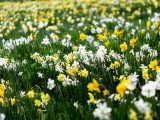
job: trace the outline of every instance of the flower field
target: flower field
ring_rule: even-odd
[[[160,120],[160,0],[52,0],[49,1],[11,2],[0,2],[0,120],[95,120]]]

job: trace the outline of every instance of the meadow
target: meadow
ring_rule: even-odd
[[[46,1],[0,2],[0,120],[160,120],[160,0],[52,0]]]

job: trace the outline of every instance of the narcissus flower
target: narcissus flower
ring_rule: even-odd
[[[147,120],[153,120],[152,116],[150,112],[145,112],[145,116],[144,119]]]
[[[154,97],[156,93],[157,86],[157,82],[149,81],[148,83],[142,86],[142,89],[141,93],[142,95],[148,97],[146,98]]]
[[[123,35],[123,31],[114,30],[114,33],[113,34],[117,37],[122,36]]]
[[[76,66],[72,66],[74,67],[67,67],[67,68],[66,72],[70,75],[72,76],[76,76],[75,75],[78,71],[78,67]]]
[[[124,92],[125,92],[127,88],[125,84],[123,83],[121,83],[117,85],[116,90],[122,97],[124,96]]]
[[[50,90],[52,90],[55,86],[54,80],[53,80],[49,78],[47,84],[47,88]]]
[[[133,49],[136,44],[137,40],[134,38],[133,37],[130,41],[130,45]]]
[[[61,81],[65,81],[64,80],[66,77],[67,76],[63,74],[59,74],[57,77],[57,80]]]
[[[126,77],[124,77],[124,80],[123,80],[117,85],[116,90],[121,96],[122,97],[123,97],[125,92],[127,89],[127,85],[129,82],[128,78],[127,80]]]
[[[37,107],[41,106],[41,101],[37,99],[35,100],[34,101],[35,106],[37,106]]]
[[[92,92],[93,91],[100,92],[99,84],[94,78],[93,81],[89,83],[88,84],[87,86],[88,90]]]
[[[149,21],[147,21],[146,25],[147,29],[149,29],[151,25],[151,22]]]
[[[105,89],[104,91],[103,89],[103,95],[105,96],[110,94],[109,90]]]
[[[35,92],[33,90],[29,90],[31,91],[28,91],[27,95],[29,98],[33,98],[35,96]]]
[[[99,118],[101,120],[110,120],[111,118],[111,113],[112,109],[109,107],[108,106],[106,103],[100,103],[96,104],[97,108],[94,110],[93,114],[95,118]]]
[[[121,44],[120,45],[121,52],[124,52],[128,49],[127,46],[126,42],[124,42]]]
[[[0,103],[3,107],[5,104],[5,102],[3,98],[1,96],[0,99]]]
[[[50,98],[49,94],[44,94],[42,91],[41,96],[41,98],[43,102],[47,105],[50,99]]]
[[[120,62],[116,61],[115,62],[110,64],[110,68],[112,69],[116,69],[120,67]]]
[[[88,93],[90,100],[91,103],[95,103],[95,101],[94,97],[92,93]]]
[[[111,46],[110,45],[110,41],[107,41],[103,44],[107,47]]]
[[[142,72],[142,78],[146,80],[150,79],[149,78],[148,71],[147,67],[146,69],[143,69]]]
[[[104,35],[100,34],[98,34],[97,37],[99,41],[103,41],[105,37]]]
[[[147,101],[146,103],[142,98],[136,101],[134,101],[134,104],[138,111],[141,113],[149,112],[150,114],[151,110],[150,105]]]
[[[156,70],[157,65],[158,67],[158,62],[155,58],[155,60],[149,62],[151,63],[148,65],[150,69],[151,68],[152,70]]]
[[[138,120],[136,112],[132,109],[130,109],[129,112],[129,120]]]
[[[3,97],[4,95],[5,86],[2,84],[0,84],[0,96]]]
[[[88,71],[85,69],[81,70],[80,70],[78,74],[79,75],[83,77],[87,77],[88,75]]]
[[[82,33],[80,35],[80,40],[84,41],[86,38],[86,34]]]
[[[12,107],[14,105],[16,101],[15,97],[13,98],[11,98],[10,100]]]

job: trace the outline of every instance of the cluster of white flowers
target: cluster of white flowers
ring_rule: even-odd
[[[158,56],[158,51],[150,48],[151,47],[147,44],[144,44],[144,45],[140,47],[141,51],[134,53],[133,51],[129,51],[134,55],[135,55],[137,61],[142,60],[144,60],[145,57],[149,57],[154,58]],[[148,56],[145,55],[147,52]]]
[[[23,44],[29,44],[29,43],[31,40],[31,38],[29,37],[26,38],[22,37],[14,40],[10,39],[11,40],[4,40],[3,38],[2,42],[3,48],[10,51],[16,47]]]
[[[82,62],[88,65],[90,65],[90,62],[94,62],[95,61],[95,57],[92,51],[88,51],[86,50],[86,46],[84,46],[80,45],[76,51],[74,51],[74,53],[77,57],[78,58],[81,60],[82,60]]]
[[[71,78],[70,79],[68,75],[67,77],[65,77],[62,83],[62,84],[64,87],[68,86],[72,86],[70,85],[75,86],[78,84],[78,80],[74,79],[73,81]]]
[[[96,55],[97,59],[101,61],[102,62],[104,62],[106,53],[107,53],[107,49],[103,46],[102,45],[100,46],[99,47],[96,53]]]
[[[65,36],[67,37],[65,38],[61,41],[62,45],[68,47],[72,46],[71,40],[71,36],[69,34]]]

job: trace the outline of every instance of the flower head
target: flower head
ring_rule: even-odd
[[[158,67],[158,62],[155,58],[155,60],[149,62],[151,63],[148,65],[150,69],[151,68],[152,70],[156,70],[157,65]]]
[[[121,52],[124,52],[128,49],[127,46],[126,42],[124,42],[121,44],[120,45]]]
[[[134,47],[136,44],[137,40],[134,38],[133,37],[130,41],[130,46],[134,48]]]
[[[86,34],[82,33],[80,35],[80,40],[84,41],[86,38]]]
[[[92,92],[93,91],[100,92],[99,84],[94,78],[93,81],[89,83],[88,84],[87,86],[88,90]]]

